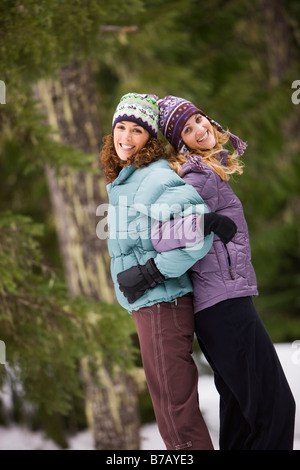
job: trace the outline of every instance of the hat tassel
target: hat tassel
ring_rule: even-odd
[[[233,146],[239,156],[243,155],[243,154],[247,147],[247,144],[234,134],[230,133],[230,135],[229,139]]]

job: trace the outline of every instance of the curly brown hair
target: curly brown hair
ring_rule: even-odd
[[[118,176],[120,172],[125,166],[134,165],[138,168],[146,167],[151,163],[162,158],[166,158],[165,152],[164,143],[161,139],[150,136],[145,146],[138,152],[125,161],[121,160],[118,156],[116,152],[113,139],[113,135],[109,134],[103,138],[103,146],[100,152],[100,164],[107,183],[113,182]]]

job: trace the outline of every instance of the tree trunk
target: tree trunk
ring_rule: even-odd
[[[297,53],[289,19],[284,0],[260,0],[264,24],[265,36],[267,50],[271,84],[276,85],[285,75],[289,68],[297,59]]]
[[[299,45],[299,20],[288,16],[287,6],[283,0],[278,0],[275,2],[271,0],[260,0],[263,14],[264,26],[269,61],[270,81],[271,86],[275,86],[279,84],[281,80],[291,76],[291,85],[294,80],[299,79],[300,48]],[[299,137],[300,121],[300,104],[292,104],[291,97],[293,90],[291,87],[290,96],[287,98],[291,104],[291,114],[282,122],[281,132],[285,142],[283,153],[280,157],[283,162],[292,161],[297,158],[300,150],[300,141]],[[297,194],[289,202],[286,206],[286,213],[288,213],[290,218],[292,214],[295,221],[299,221],[300,207],[300,198]],[[295,32],[298,31],[298,38]]]
[[[277,86],[281,80],[286,77],[290,70],[299,71],[298,65],[300,61],[300,54],[299,45],[295,36],[295,27],[299,32],[299,22],[295,24],[294,19],[289,17],[287,7],[284,0],[278,0],[275,2],[272,0],[260,0],[261,5],[268,59],[271,86]],[[293,105],[293,111],[287,121],[283,125],[282,131],[286,141],[285,149],[286,157],[291,158],[299,149],[300,105]],[[295,75],[291,81],[299,79],[299,75]],[[297,63],[297,70],[293,67]],[[291,96],[293,91],[291,87]]]
[[[64,169],[63,174],[57,177],[53,169],[48,167],[46,173],[56,221],[61,251],[65,268],[66,280],[71,296],[82,295],[109,302],[115,302],[115,297],[110,272],[110,260],[105,240],[100,240],[96,234],[96,208],[102,203],[107,203],[105,184],[102,174],[97,175],[86,172],[74,172]],[[48,122],[56,133],[52,136],[64,144],[75,146],[87,154],[95,154],[95,165],[97,162],[101,139],[98,112],[97,95],[93,82],[93,71],[90,63],[81,68],[75,63],[61,69],[58,80],[41,80],[34,89],[36,97],[41,101],[47,116]],[[96,450],[125,449],[139,449],[139,421],[137,397],[137,385],[131,375],[120,373],[112,378],[104,367],[99,368],[98,375],[101,380],[101,387],[92,377],[88,369],[88,358],[81,363],[86,386],[87,418],[93,432]]]

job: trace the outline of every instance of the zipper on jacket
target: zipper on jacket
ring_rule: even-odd
[[[225,243],[224,246],[226,251],[228,264],[229,270],[230,275],[232,280],[234,280],[235,279],[232,268],[231,260],[227,245]]]

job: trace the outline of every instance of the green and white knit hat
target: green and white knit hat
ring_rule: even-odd
[[[155,95],[148,94],[128,93],[122,97],[117,107],[113,117],[112,126],[112,132],[117,122],[126,121],[134,122],[146,129],[152,136],[157,137],[158,129],[159,110],[157,101],[158,97]]]

